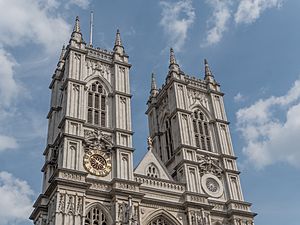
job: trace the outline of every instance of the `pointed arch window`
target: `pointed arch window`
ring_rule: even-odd
[[[98,207],[94,207],[90,209],[86,215],[86,217],[84,225],[108,225],[107,218],[104,212]]]
[[[158,169],[154,164],[151,164],[147,167],[146,172],[147,176],[155,178],[159,178],[159,174]]]
[[[97,81],[90,86],[88,93],[87,102],[87,122],[91,124],[103,127],[106,127],[106,118],[107,114],[106,105],[106,93],[102,85]]]
[[[193,114],[193,128],[195,136],[195,141],[196,147],[197,147],[203,150],[212,151],[211,142],[210,129],[208,120],[204,113],[199,110],[196,110]]]
[[[165,135],[166,148],[167,160],[168,160],[173,156],[174,152],[173,147],[173,143],[171,129],[171,120],[169,119],[168,118],[165,122],[165,132],[164,137]]]
[[[171,225],[175,223],[172,223],[164,217],[162,216],[158,216],[160,217],[157,217],[151,221],[148,225]]]

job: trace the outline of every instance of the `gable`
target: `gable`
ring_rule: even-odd
[[[173,179],[168,172],[166,168],[159,158],[156,156],[152,149],[149,149],[148,151],[143,158],[136,168],[134,169],[134,173],[146,176],[150,176],[150,177],[162,179],[167,180],[172,180],[173,182]]]

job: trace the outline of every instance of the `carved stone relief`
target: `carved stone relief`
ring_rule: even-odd
[[[205,95],[205,94],[202,93],[194,90],[188,90],[188,95],[190,106],[193,105],[197,104],[198,103],[202,105],[209,110],[208,105],[208,100]]]
[[[219,178],[221,178],[222,170],[220,166],[217,164],[219,164],[218,160],[213,159],[209,156],[197,156],[197,161],[199,162],[199,166],[201,175],[209,173],[214,175],[218,177]]]
[[[131,196],[128,197],[128,202],[126,202],[118,203],[118,219],[122,224],[126,224],[137,225],[138,223],[138,205],[133,205]]]
[[[104,134],[99,130],[92,130],[94,131],[88,130],[84,130],[84,140],[83,142],[85,151],[88,151],[94,149],[98,149],[110,151],[111,150],[113,146],[112,141],[112,137],[106,134]]]
[[[210,214],[206,212],[205,212],[202,210],[198,211],[190,211],[189,216],[190,216],[191,224],[194,225],[210,225]]]
[[[65,193],[59,193],[58,198],[58,212],[60,212],[64,214],[75,215],[83,215],[83,196],[74,195]]]
[[[108,81],[110,81],[111,74],[111,70],[110,65],[102,63],[98,61],[99,62],[93,61],[88,61],[86,62],[87,70],[87,76],[95,75],[99,75],[103,77]]]

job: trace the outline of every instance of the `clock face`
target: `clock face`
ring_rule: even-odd
[[[94,175],[103,177],[106,176],[110,173],[112,167],[111,164],[111,159],[110,155],[98,150],[91,150],[86,153],[85,152],[84,158],[83,160],[85,169],[90,173]]]
[[[212,174],[204,174],[201,179],[202,188],[203,188],[206,193],[212,197],[218,198],[222,196],[223,192],[223,187],[222,183],[219,178]]]

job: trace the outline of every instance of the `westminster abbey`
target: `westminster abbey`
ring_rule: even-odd
[[[165,82],[161,88],[157,87],[154,74],[152,77],[147,112],[149,128],[148,149],[144,157],[135,168],[133,164],[132,126],[131,119],[130,63],[121,40],[120,32],[117,31],[114,46],[112,51],[94,47],[84,42],[81,32],[79,18],[77,17],[68,45],[63,48],[50,84],[51,100],[48,116],[48,127],[47,144],[43,153],[45,162],[42,168],[43,176],[43,185],[41,193],[34,204],[34,209],[30,217],[35,225],[253,225],[255,215],[250,208],[251,204],[244,200],[235,156],[233,150],[223,99],[223,95],[206,59],[203,79],[194,78],[184,73],[177,62],[174,51],[170,48],[170,58]]]

